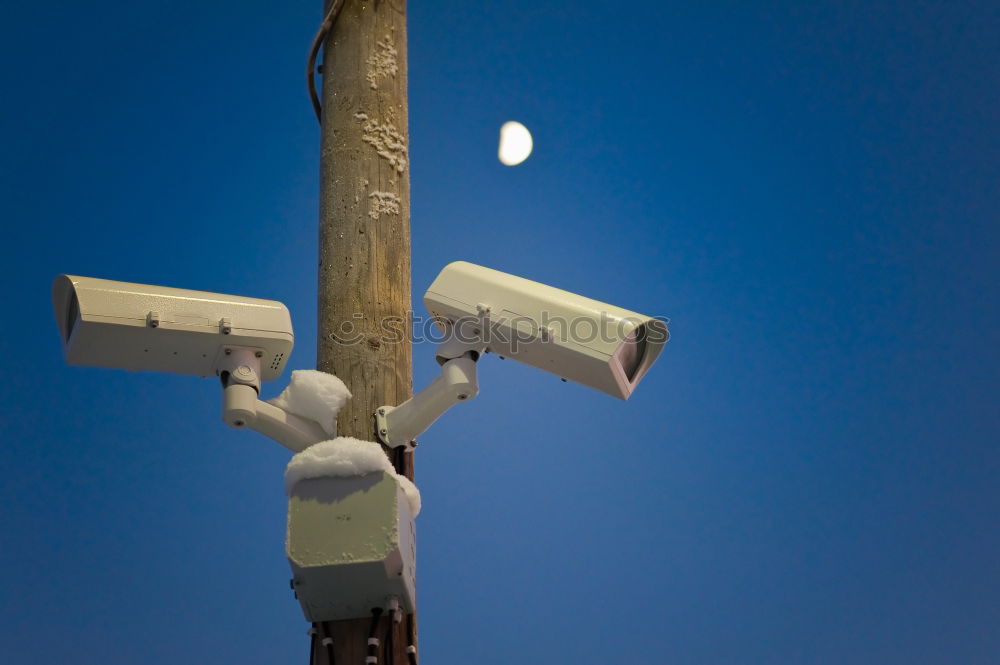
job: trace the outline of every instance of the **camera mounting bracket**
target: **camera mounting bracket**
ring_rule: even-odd
[[[232,346],[226,347],[218,362],[217,372],[222,382],[223,390],[223,419],[229,426],[239,429],[248,427],[266,436],[294,452],[300,452],[313,444],[331,438],[317,422],[291,413],[258,399],[260,380],[260,360],[263,354],[257,348]]]
[[[397,407],[381,406],[375,411],[376,430],[382,443],[391,448],[404,446],[411,449],[416,445],[415,438],[424,432],[449,409],[456,404],[474,398],[478,393],[477,362],[486,345],[480,340],[463,341],[449,334],[448,338],[438,346],[436,356],[441,368],[441,374],[425,388]]]

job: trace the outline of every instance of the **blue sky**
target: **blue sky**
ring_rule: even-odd
[[[671,320],[672,342],[632,399],[624,403],[509,361],[482,360],[479,398],[455,409],[423,437],[416,464],[425,509],[417,521],[421,646],[424,663],[995,663],[1000,656],[998,339],[1000,15],[995,3],[601,3],[413,3],[408,12],[414,305],[445,263],[465,259]],[[49,285],[59,272],[279,299],[289,305],[297,333],[290,368],[314,367],[319,133],[301,80],[305,53],[321,14],[320,2],[153,2],[10,3],[0,28],[3,91],[0,190],[4,236],[0,494],[0,658],[9,663],[307,662],[306,624],[288,589],[282,473],[289,454],[272,442],[222,425],[215,381],[64,366],[51,310]],[[503,168],[495,158],[498,126],[514,118],[534,132],[535,151],[523,165]],[[432,346],[414,348],[416,385],[434,378]]]

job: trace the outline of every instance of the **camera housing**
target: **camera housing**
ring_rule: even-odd
[[[626,400],[656,360],[669,338],[667,326],[664,321],[530,280],[459,260],[446,266],[424,294],[424,303],[446,333],[465,343],[481,342],[487,351],[516,360]]]
[[[289,310],[277,301],[61,274],[53,283],[53,305],[65,357],[68,364],[194,375],[203,377],[214,376],[227,365],[226,358],[235,349],[248,350],[259,362],[260,379],[271,380],[281,375],[293,346],[294,338]]]

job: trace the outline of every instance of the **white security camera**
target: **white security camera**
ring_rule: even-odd
[[[503,272],[460,261],[445,266],[424,295],[425,307],[444,325],[446,335],[454,335],[462,341],[482,341],[487,351],[522,362],[626,400],[658,356],[670,336],[663,321]]]
[[[226,351],[238,347],[248,348],[260,354],[261,379],[273,380],[281,374],[293,346],[294,337],[289,312],[282,303],[268,300],[67,275],[61,275],[53,283],[53,303],[66,359],[70,364],[207,376],[215,376],[225,361]]]
[[[53,283],[53,304],[67,363],[78,365],[220,377],[224,389],[223,420],[234,428],[250,427],[296,452],[331,436],[319,423],[258,399],[261,380],[272,380],[281,375],[292,349],[294,338],[289,309],[277,301],[76,276],[61,275]]]
[[[479,393],[475,365],[481,353],[488,352],[511,358],[626,400],[658,357],[670,336],[665,321],[630,311],[523,278],[465,262],[453,262],[444,268],[425,293],[424,302],[445,334],[436,354],[443,373],[427,388],[399,407],[383,406],[376,411],[377,430],[384,443],[391,446],[409,445],[414,437],[425,430],[448,408]]]

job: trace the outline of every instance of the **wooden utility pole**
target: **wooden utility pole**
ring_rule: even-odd
[[[346,0],[325,40],[323,55],[320,188],[318,334],[318,369],[339,376],[354,394],[338,416],[338,434],[377,442],[373,414],[378,406],[400,404],[412,395],[410,328],[411,291],[410,258],[406,0]],[[364,663],[370,618],[330,622],[337,665]],[[394,628],[395,664],[407,663],[406,619]],[[317,641],[313,656],[317,664],[328,665],[326,649]],[[389,621],[383,616],[377,635],[384,642]],[[412,479],[412,454],[405,454],[406,474]],[[332,1],[328,0],[323,12],[326,16]]]

